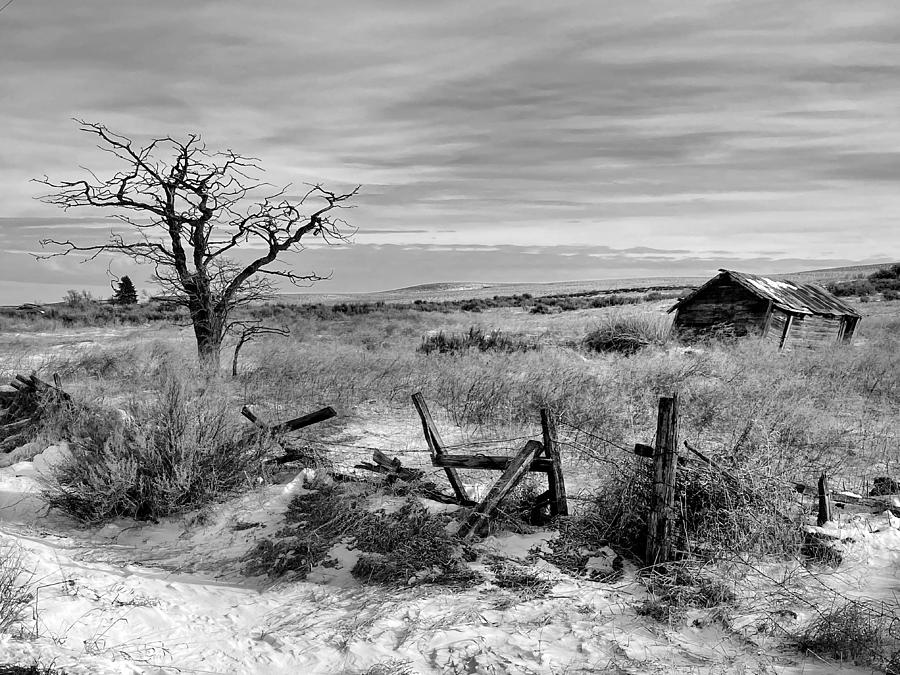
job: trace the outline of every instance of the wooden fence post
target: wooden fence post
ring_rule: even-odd
[[[422,394],[418,392],[412,395],[412,400],[422,422],[424,435],[431,454],[432,460],[444,454],[444,445]],[[455,468],[445,467],[446,474],[459,503],[464,504],[472,503]]]
[[[817,526],[822,526],[833,519],[831,497],[827,478],[827,474],[823,472],[820,476],[818,482],[818,509]]]
[[[646,561],[650,566],[667,562],[670,558],[671,534],[674,517],[675,488],[678,456],[677,419],[677,395],[673,394],[671,398],[663,397],[659,399],[658,420],[653,459],[653,482],[648,521]]]
[[[567,495],[563,474],[555,424],[547,409],[541,409],[541,418],[544,452],[552,463],[552,467],[548,474],[548,485],[551,497],[550,506],[550,511],[553,516],[561,515],[568,516]]]

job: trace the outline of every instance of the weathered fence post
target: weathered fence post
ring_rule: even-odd
[[[423,396],[419,391],[412,395],[413,403],[420,417],[426,442],[433,460],[444,454],[444,444],[435,425]],[[446,474],[459,503],[464,504],[471,502],[464,486],[455,468],[445,467]]]
[[[552,461],[552,467],[548,474],[548,485],[551,497],[550,507],[551,515],[555,516],[559,515],[568,516],[567,494],[562,469],[555,424],[547,409],[541,409],[541,419],[544,453]]]
[[[817,526],[822,526],[833,519],[831,497],[827,477],[827,475],[824,471],[820,476],[818,482],[818,509]]]
[[[650,566],[666,562],[670,559],[670,539],[674,517],[675,488],[678,456],[677,419],[677,394],[669,398],[663,396],[659,401],[658,420],[653,459],[653,481],[648,522],[646,561]]]

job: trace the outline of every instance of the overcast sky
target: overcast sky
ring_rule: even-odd
[[[59,298],[68,287],[108,291],[106,263],[36,262],[29,255],[48,232],[88,242],[103,237],[112,225],[90,211],[63,212],[34,200],[42,192],[31,177],[81,178],[81,165],[108,174],[110,161],[70,119],[78,116],[137,138],[199,131],[208,145],[259,157],[273,184],[321,182],[339,189],[361,183],[358,207],[348,217],[359,231],[351,247],[311,249],[296,258],[297,270],[334,274],[317,291],[377,290],[435,280],[528,281],[713,274],[720,265],[760,273],[900,259],[900,1],[770,0],[656,2],[404,0],[314,2],[15,0],[0,16],[0,303]],[[127,263],[112,263],[113,273],[133,272]],[[138,284],[150,271],[132,273]]]

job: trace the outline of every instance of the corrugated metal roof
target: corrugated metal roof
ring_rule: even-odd
[[[672,311],[689,301],[707,285],[724,276],[728,276],[755,295],[771,301],[775,306],[789,312],[803,314],[860,316],[854,309],[822,288],[812,284],[802,284],[785,280],[775,280],[770,278],[729,270],[721,269],[718,276],[682,300],[668,311]]]

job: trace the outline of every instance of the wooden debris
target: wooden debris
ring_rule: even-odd
[[[337,413],[332,407],[328,406],[321,409],[294,419],[278,424],[271,426],[272,433],[286,433],[293,432],[311,425],[336,417]]]
[[[46,404],[50,401],[70,401],[71,397],[61,389],[59,375],[54,375],[55,386],[48,384],[33,374],[26,376],[18,373],[10,384],[12,391],[0,391],[0,453],[7,453],[32,439],[44,413]]]
[[[374,450],[373,455],[374,464],[366,463],[357,464],[355,468],[371,471],[385,476],[389,484],[399,480],[410,483],[425,497],[442,503],[453,504],[457,503],[457,497],[447,495],[440,491],[434,483],[422,480],[426,475],[424,471],[404,467],[398,457],[391,459],[384,453],[378,450]],[[474,502],[469,502],[469,505],[474,505]]]

